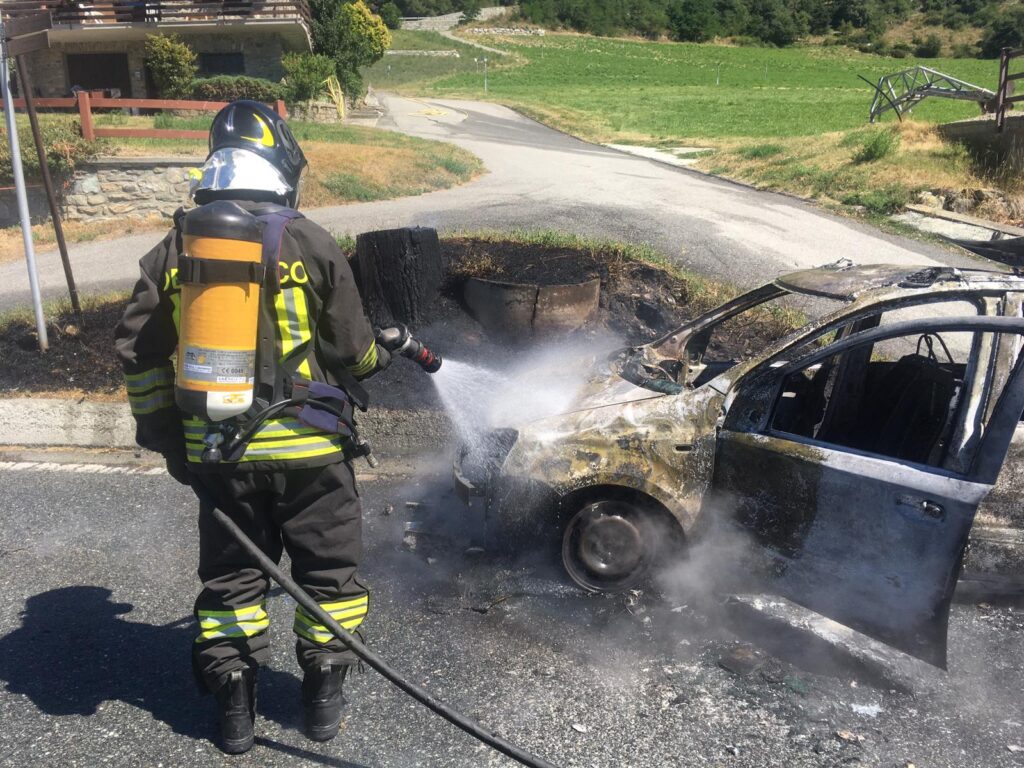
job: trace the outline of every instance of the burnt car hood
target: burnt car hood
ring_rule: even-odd
[[[666,395],[637,386],[612,371],[607,361],[599,361],[593,365],[582,381],[574,383],[575,392],[571,399],[562,407],[553,411],[523,411],[518,419],[509,419],[507,423],[493,425],[499,427],[516,427],[538,422],[547,419],[599,409],[665,397]]]

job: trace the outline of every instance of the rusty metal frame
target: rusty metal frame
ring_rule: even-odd
[[[925,98],[934,97],[977,102],[983,113],[988,110],[988,106],[996,97],[996,93],[980,86],[974,85],[928,67],[919,66],[881,77],[875,87],[875,94],[869,113],[870,122],[874,123],[885,112],[891,109],[900,117]]]
[[[1024,56],[1024,49],[1017,49],[1003,48],[1000,55],[999,74],[999,83],[995,99],[995,110],[997,131],[1002,132],[1005,122],[1006,113],[1011,105],[1024,101],[1024,96],[1014,96],[1015,81],[1024,79],[1024,72],[1010,73],[1010,60]]]

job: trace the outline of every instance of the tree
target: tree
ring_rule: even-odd
[[[790,9],[780,0],[750,0],[750,19],[746,33],[758,39],[780,47],[790,45],[799,37],[806,32],[800,25]]]
[[[679,41],[692,42],[703,42],[712,38],[716,32],[716,14],[714,0],[678,0],[669,8],[669,21],[673,38]]]
[[[481,0],[463,0],[462,7],[463,11],[460,21],[463,24],[475,21],[479,18],[482,8],[482,4]]]
[[[402,15],[401,11],[397,5],[393,2],[388,2],[379,8],[379,14],[382,20],[390,30],[395,30],[400,28]]]
[[[192,84],[198,70],[196,53],[177,36],[160,34],[147,37],[145,48],[145,63],[152,76],[160,97],[167,99],[180,99],[189,98],[191,94]]]
[[[986,58],[994,58],[999,56],[1002,48],[1018,48],[1024,46],[1024,8],[1016,7],[1004,10],[997,14],[991,26],[982,41],[981,48],[981,57]]]
[[[381,18],[372,12],[363,0],[340,3],[336,0],[313,0],[311,4],[314,19],[313,30],[314,52],[328,56],[334,61],[338,80],[349,97],[361,96],[365,89],[359,69],[379,61],[391,44],[391,35]]]

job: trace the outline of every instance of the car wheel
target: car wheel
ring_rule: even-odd
[[[627,502],[611,500],[605,500],[587,504],[571,518],[564,531],[562,545],[563,564],[571,579],[584,589],[594,592],[611,592],[629,589],[644,581],[649,574],[657,552],[657,527],[650,512]]]

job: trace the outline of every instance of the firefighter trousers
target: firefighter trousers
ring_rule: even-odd
[[[339,462],[322,467],[274,472],[249,472],[194,474],[192,480],[206,488],[219,506],[276,564],[284,551],[288,551],[293,579],[344,627],[353,632],[362,622],[368,610],[368,592],[356,576],[361,554],[361,507],[350,462]],[[199,575],[204,587],[194,605],[200,631],[193,648],[193,668],[202,688],[215,692],[233,671],[265,665],[269,658],[269,618],[265,604],[270,581],[234,539],[201,504],[199,516],[200,550]],[[297,637],[296,656],[303,671],[325,664],[350,665],[358,661],[354,654],[300,607],[296,605],[293,628]]]

